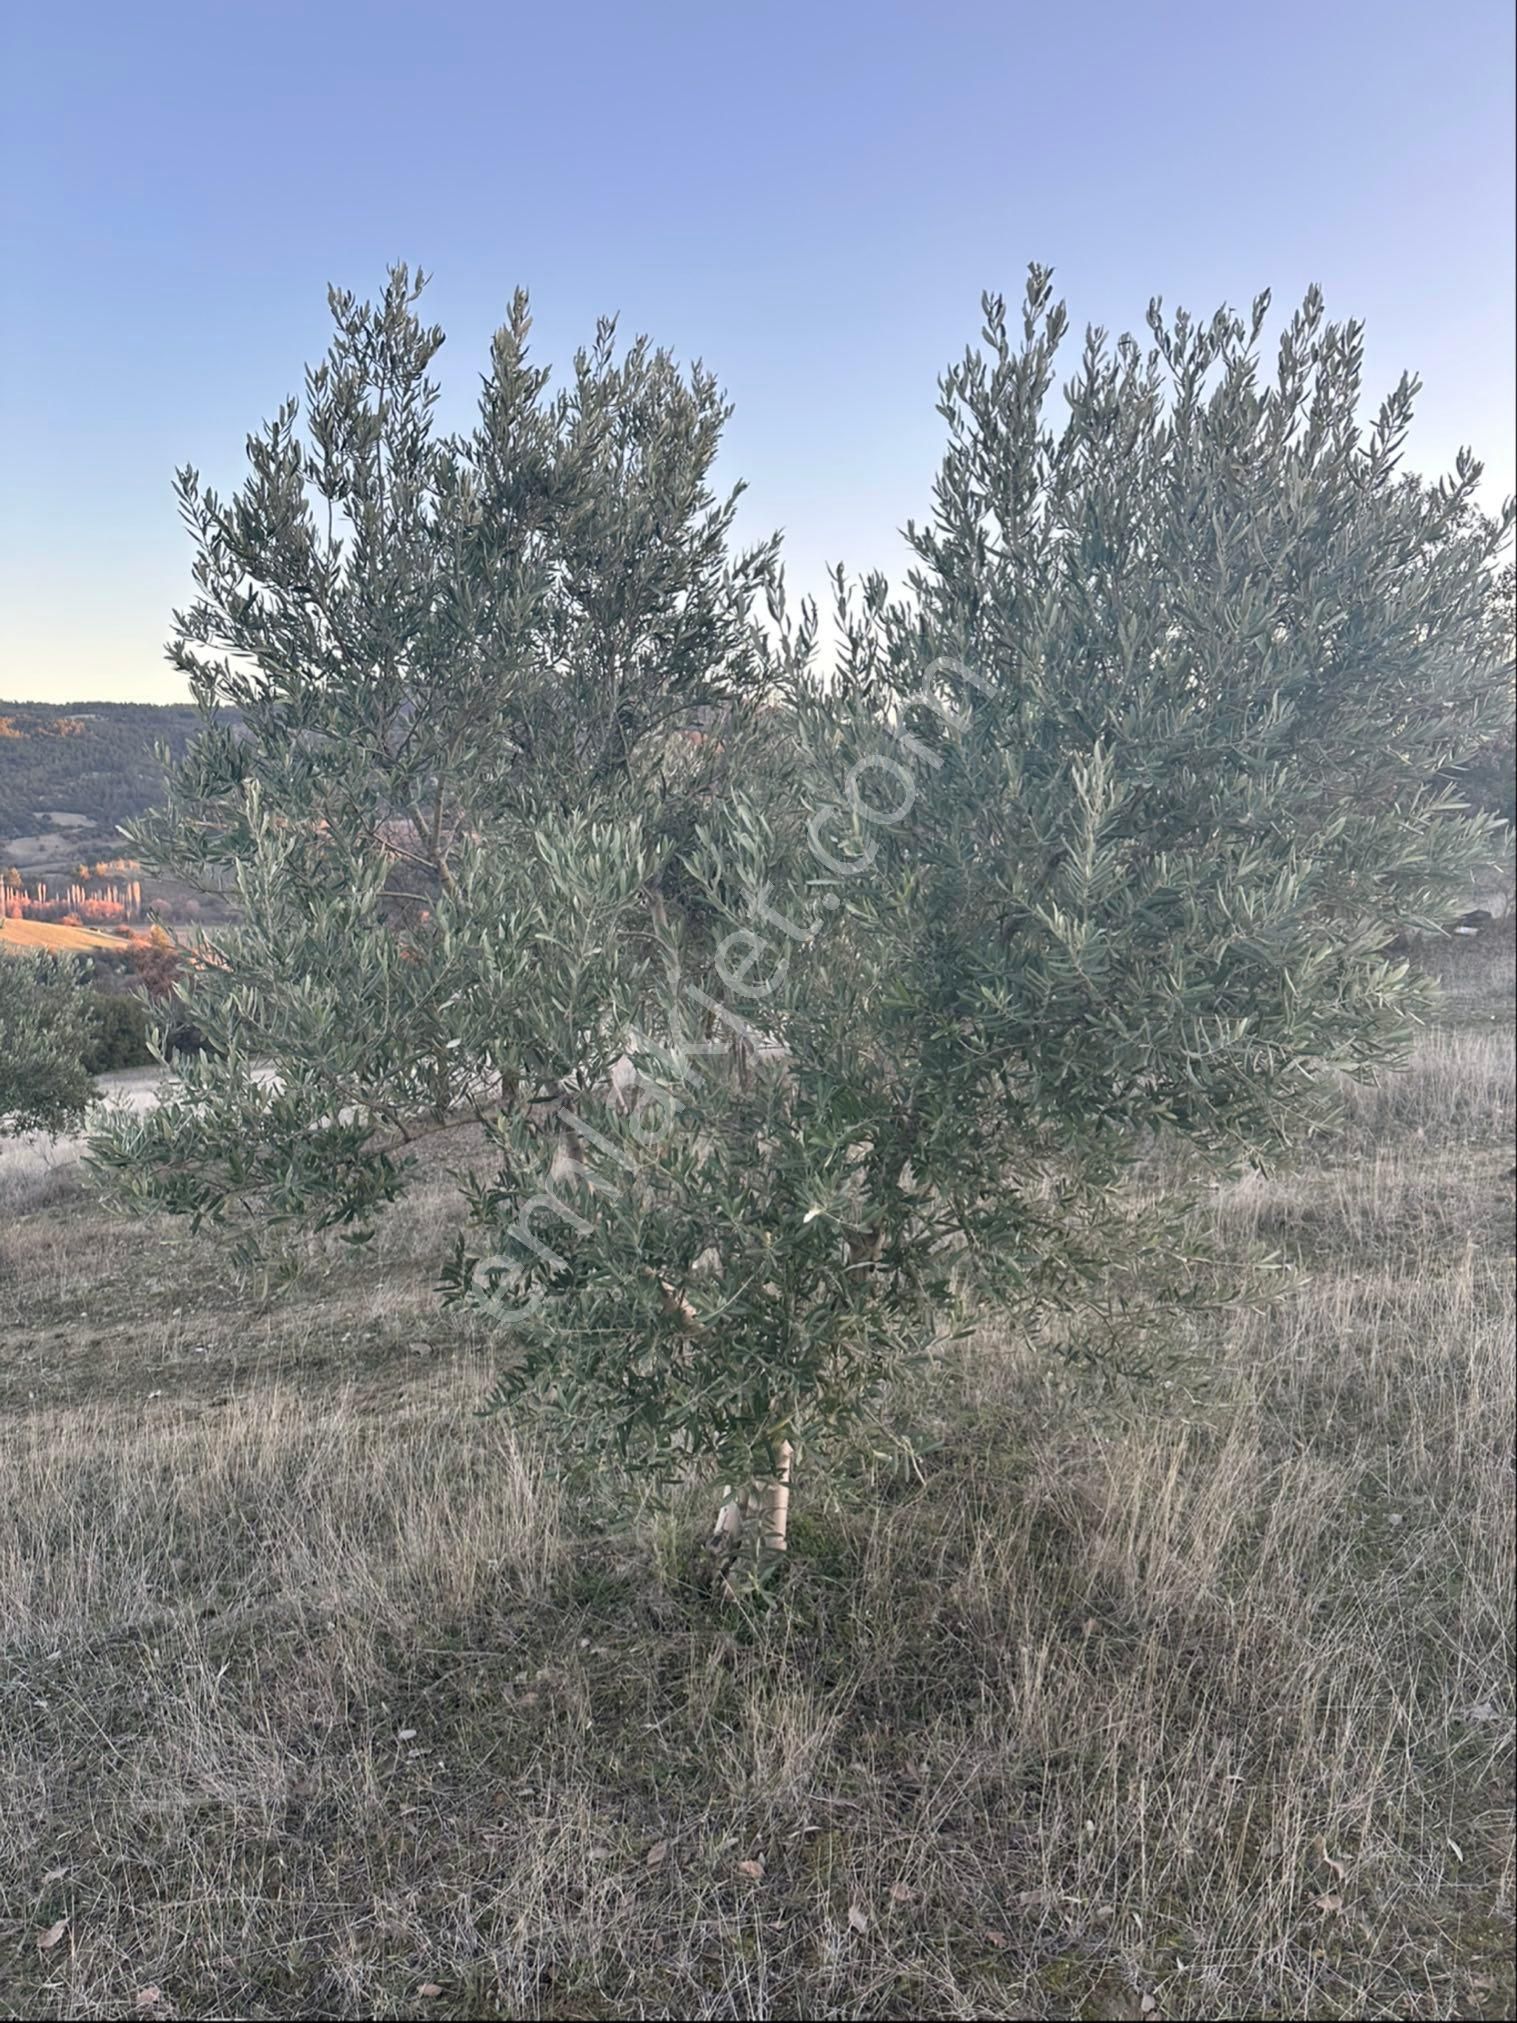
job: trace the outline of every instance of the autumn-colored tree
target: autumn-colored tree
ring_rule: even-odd
[[[132,964],[137,977],[154,1003],[162,1006],[173,999],[182,971],[182,955],[172,938],[161,924],[155,922],[146,936],[134,940],[132,947]]]

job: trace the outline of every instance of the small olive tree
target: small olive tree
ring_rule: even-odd
[[[1152,309],[1148,342],[1091,333],[1059,407],[1052,389],[1065,315],[1034,269],[1019,330],[988,300],[984,340],[941,383],[948,444],[906,597],[872,576],[840,599],[838,664],[814,667],[815,612],[788,628],[771,552],[728,558],[729,510],[704,489],[722,409],[710,384],[637,346],[619,366],[604,335],[555,402],[525,361],[523,310],[499,337],[473,437],[433,437],[426,332],[403,276],[376,310],[335,298],[339,340],[308,383],[308,442],[288,409],[252,447],[254,475],[231,504],[183,484],[206,599],[182,622],[180,647],[208,720],[150,843],[177,868],[227,867],[242,918],[185,983],[189,1014],[215,1044],[157,1114],[116,1124],[98,1150],[129,1196],[220,1222],[369,1225],[405,1183],[405,1139],[463,1116],[484,1124],[495,1151],[464,1178],[469,1205],[446,1287],[502,1324],[501,1403],[545,1415],[565,1462],[713,1471],[731,1484],[717,1536],[781,1548],[794,1452],[859,1439],[890,1375],[966,1312],[1072,1310],[1091,1354],[1124,1333],[1128,1305],[1187,1296],[1188,1236],[1174,1213],[1138,1213],[1123,1173],[1159,1131],[1223,1161],[1291,1142],[1320,1114],[1332,1077],[1395,1056],[1429,987],[1384,953],[1399,928],[1446,918],[1493,829],[1426,783],[1482,745],[1499,719],[1507,632],[1495,566],[1512,519],[1479,512],[1473,460],[1433,487],[1399,472],[1411,383],[1362,421],[1359,328],[1328,323],[1315,292],[1286,326],[1272,373],[1258,349],[1267,305],[1201,322]],[[750,607],[766,590],[778,629],[766,644]]]
[[[55,1133],[78,1126],[95,1091],[83,1061],[94,1037],[91,993],[81,964],[51,955],[0,954],[0,1136],[34,1130]]]

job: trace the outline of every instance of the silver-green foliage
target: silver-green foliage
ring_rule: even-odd
[[[83,967],[75,960],[44,955],[0,956],[0,1135],[36,1130],[52,1133],[77,1127],[95,1090],[82,1061],[93,1037],[92,999]]]
[[[783,1442],[853,1438],[884,1378],[963,1311],[1068,1312],[1075,1347],[1120,1350],[1131,1313],[1200,1293],[1182,1222],[1122,1183],[1159,1134],[1220,1160],[1266,1154],[1311,1129],[1333,1078],[1392,1057],[1423,1008],[1426,985],[1385,953],[1397,931],[1448,918],[1493,833],[1428,781],[1482,745],[1500,718],[1509,625],[1499,559],[1512,519],[1478,510],[1474,461],[1432,486],[1398,469],[1415,388],[1405,381],[1364,425],[1359,327],[1327,323],[1315,292],[1286,326],[1272,371],[1258,348],[1267,305],[1203,322],[1151,310],[1149,342],[1091,334],[1060,402],[1053,389],[1064,312],[1034,269],[1019,330],[990,299],[983,340],[940,385],[948,443],[907,596],[839,583],[837,664],[816,666],[814,612],[787,624],[771,553],[728,559],[729,511],[704,490],[722,410],[712,387],[638,346],[620,366],[603,335],[556,402],[525,361],[522,311],[498,339],[474,437],[436,439],[424,368],[434,349],[402,277],[375,311],[336,298],[339,342],[309,383],[307,445],[290,409],[252,447],[254,475],[229,505],[184,482],[205,597],[180,632],[208,725],[153,840],[176,867],[227,866],[245,921],[189,988],[191,1014],[223,1051],[192,1068],[179,1098],[100,1144],[128,1194],[218,1221],[369,1224],[404,1185],[406,1138],[463,1117],[482,1122],[494,1154],[473,1164],[447,1289],[502,1323],[501,1399],[554,1417],[566,1457],[764,1473]],[[625,1046],[642,1074],[635,1096],[607,1076]],[[749,610],[764,589],[779,625],[767,644]]]
[[[443,337],[416,313],[421,283],[398,269],[377,304],[333,292],[334,342],[306,385],[249,444],[249,475],[228,498],[185,469],[178,483],[201,595],[178,619],[170,654],[189,677],[204,729],[138,840],[148,858],[236,894],[239,925],[193,966],[183,994],[210,1046],[159,1110],[116,1128],[97,1148],[127,1197],[235,1228],[250,1246],[279,1224],[340,1224],[359,1236],[404,1186],[404,1144],[614,1058],[624,956],[611,927],[688,830],[718,762],[680,733],[738,712],[772,677],[751,604],[774,579],[773,543],[735,556],[728,539],[737,494],[715,495],[708,480],[727,410],[713,379],[638,340],[620,354],[605,323],[558,394],[528,356],[524,297],[494,339],[472,430],[443,432],[430,367]]]

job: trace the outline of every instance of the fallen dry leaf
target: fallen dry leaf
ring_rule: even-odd
[[[1346,1875],[1345,1865],[1330,1856],[1327,1851],[1325,1837],[1319,1833],[1314,1838],[1311,1845],[1316,1861],[1328,1868],[1338,1882],[1344,1880]]]
[[[869,1921],[867,1915],[860,1905],[855,1903],[849,1906],[847,1921],[850,1927],[856,1932],[863,1933],[868,1930]]]
[[[416,1992],[419,1997],[431,1999],[440,1996],[443,1991],[440,1985],[434,1982],[427,1982],[420,1985]]]
[[[412,1727],[398,1730],[396,1739],[402,1743],[416,1738],[418,1731]]]
[[[55,1947],[61,1940],[67,1928],[69,1920],[65,1915],[45,1931],[38,1934],[36,1941],[39,1950],[46,1951]]]
[[[738,1873],[755,1880],[762,1880],[766,1871],[762,1859],[743,1860],[737,1864]]]
[[[644,1865],[650,1870],[658,1868],[665,1860],[668,1854],[669,1842],[665,1839],[656,1842],[649,1848]]]

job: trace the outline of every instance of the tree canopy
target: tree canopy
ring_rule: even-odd
[[[73,960],[46,955],[0,955],[0,1136],[36,1130],[55,1134],[78,1125],[95,1090],[83,1062],[95,1036],[93,1001],[82,966]]]
[[[1075,1312],[1091,1354],[1121,1339],[1129,1307],[1191,1294],[1184,1224],[1120,1183],[1158,1133],[1224,1161],[1288,1145],[1319,1117],[1333,1078],[1395,1056],[1429,986],[1386,952],[1399,929],[1449,918],[1495,835],[1446,782],[1501,730],[1511,629],[1500,559],[1512,517],[1481,512],[1473,457],[1435,484],[1400,469],[1416,384],[1407,379],[1365,420],[1360,326],[1330,322],[1314,290],[1263,359],[1268,299],[1203,320],[1151,306],[1146,339],[1089,332],[1061,396],[1054,389],[1066,314],[1035,267],[1019,315],[987,297],[982,339],[939,383],[947,445],[906,584],[838,576],[830,658],[812,606],[787,607],[774,544],[732,552],[732,502],[709,488],[726,407],[711,377],[602,325],[559,394],[529,358],[524,300],[496,338],[471,434],[437,432],[430,330],[403,270],[374,306],[334,293],[332,350],[250,448],[250,475],[230,500],[180,478],[201,594],[176,631],[204,724],[142,846],[181,874],[235,880],[242,916],[182,990],[212,1044],[158,1112],[117,1123],[97,1148],[125,1195],[243,1231],[340,1223],[359,1239],[404,1187],[413,1136],[473,1121],[493,1150],[471,1160],[448,1287],[502,1324],[501,1401],[550,1414],[564,1455],[776,1480],[794,1448],[857,1438],[887,1375],[967,1312]]]

